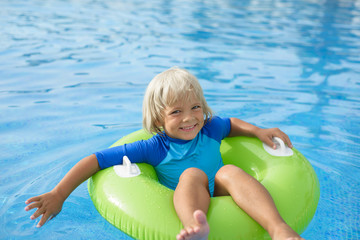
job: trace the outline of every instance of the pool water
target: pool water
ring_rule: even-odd
[[[95,209],[88,195],[86,183],[80,185],[66,201],[60,214],[40,230],[35,227],[38,222],[29,220],[31,213],[24,211],[25,199],[51,190],[77,161],[95,151],[106,148],[121,137],[142,127],[141,112],[142,97],[148,82],[158,73],[172,66],[179,66],[187,69],[199,78],[209,104],[217,114],[226,117],[237,117],[262,127],[279,127],[290,136],[295,147],[307,157],[313,166],[320,180],[321,194],[316,216],[302,236],[307,239],[360,239],[360,40],[360,0],[264,0],[173,1],[101,0],[43,0],[20,1],[2,0],[0,6],[0,167],[0,239],[132,239],[105,221]]]

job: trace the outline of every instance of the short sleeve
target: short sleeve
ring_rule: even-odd
[[[165,143],[158,137],[156,136],[147,140],[136,141],[136,142],[110,148],[94,153],[96,155],[100,168],[104,169],[115,165],[122,164],[124,155],[128,157],[132,163],[147,163],[155,166],[165,157],[167,147]]]
[[[215,116],[209,120],[208,121],[203,128],[204,134],[216,140],[220,143],[222,139],[226,138],[229,135],[231,128],[230,118],[223,118],[216,116]]]

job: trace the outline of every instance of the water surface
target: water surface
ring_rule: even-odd
[[[317,212],[311,224],[302,236],[308,239],[360,239],[360,209],[360,140],[360,56],[359,52],[360,22],[360,1],[313,0],[297,1],[292,0],[242,1],[229,0],[209,1],[137,1],[87,0],[17,1],[3,0],[0,5],[0,165],[2,171],[0,181],[0,239],[132,239],[108,223],[98,214],[89,197],[86,184],[82,184],[66,201],[60,214],[41,229],[36,228],[36,221],[30,221],[30,213],[24,211],[24,201],[31,196],[41,194],[52,189],[72,166],[82,157],[109,146],[119,138],[141,127],[141,107],[143,94],[148,82],[158,73],[172,66],[185,67],[199,78],[209,104],[217,114],[226,117],[237,117],[262,127],[279,127],[290,136],[295,147],[309,159],[320,179],[321,195]]]

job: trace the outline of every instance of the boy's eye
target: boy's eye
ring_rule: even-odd
[[[201,108],[201,106],[197,105],[192,108],[193,109],[197,109]]]
[[[176,111],[172,111],[171,114],[176,114],[181,112],[178,110],[174,110]]]

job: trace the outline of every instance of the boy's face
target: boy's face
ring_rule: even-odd
[[[179,101],[174,104],[174,106],[169,106],[165,108],[164,112],[163,125],[165,132],[169,137],[178,139],[187,140],[191,140],[195,138],[203,126],[204,124],[204,114],[201,105],[200,101],[193,94],[189,101]]]

